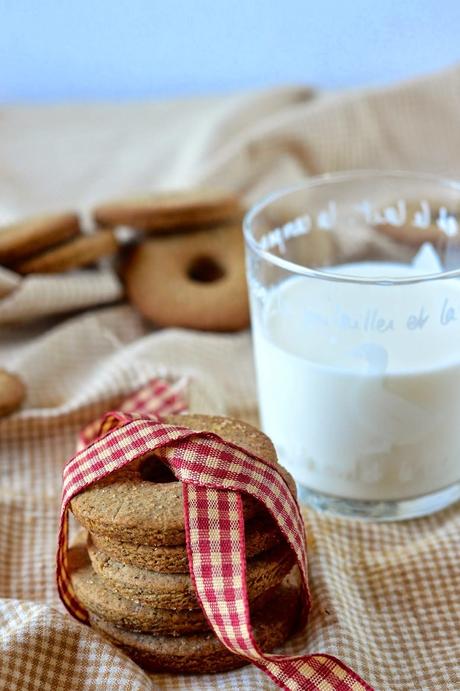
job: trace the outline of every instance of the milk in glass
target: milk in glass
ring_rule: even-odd
[[[272,438],[282,462],[304,487],[339,497],[361,500],[396,500],[420,496],[449,486],[460,478],[460,279],[426,281],[404,286],[345,284],[297,275],[271,288],[253,322],[253,334],[262,427]],[[439,270],[435,253],[430,247],[425,247],[412,264],[376,262],[343,265],[329,271],[352,276],[381,277],[410,277]]]

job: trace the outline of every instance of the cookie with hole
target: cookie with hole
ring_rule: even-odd
[[[228,332],[245,329],[249,324],[249,310],[244,258],[244,246],[241,225],[237,224],[216,227],[209,231],[198,231],[184,235],[170,235],[147,240],[133,248],[121,270],[128,298],[143,316],[157,325],[167,327],[172,326],[211,331]]]
[[[143,545],[170,546],[185,544],[185,533],[183,507],[182,486],[158,456],[153,455],[133,462],[92,485],[72,499],[70,508],[78,522],[90,532],[125,542]],[[214,432],[226,440],[242,447],[257,456],[273,463],[277,463],[277,456],[271,440],[262,432],[249,424],[227,417],[191,414],[165,417],[164,422],[197,431]],[[246,493],[242,498],[244,519],[249,520],[262,511],[262,505]],[[282,466],[277,467],[294,495],[296,490],[294,480]]]

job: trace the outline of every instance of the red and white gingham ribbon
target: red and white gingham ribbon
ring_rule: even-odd
[[[57,581],[60,597],[70,613],[82,622],[88,623],[88,613],[79,603],[73,591],[67,565],[69,501],[79,492],[136,459],[154,452],[166,463],[183,486],[185,526],[189,567],[198,599],[212,629],[221,642],[234,653],[244,656],[268,675],[281,688],[289,690],[322,691],[372,691],[371,687],[335,657],[321,654],[289,656],[264,653],[255,641],[251,627],[245,576],[246,565],[243,515],[241,492],[249,494],[264,504],[275,520],[295,555],[301,575],[305,606],[302,619],[305,624],[309,603],[304,524],[298,505],[275,465],[257,457],[238,446],[225,441],[214,433],[196,432],[184,427],[168,425],[161,421],[161,416],[186,410],[180,390],[172,391],[165,381],[155,380],[137,394],[126,401],[119,412],[108,413],[103,419],[83,430],[80,443],[84,445],[64,468],[61,519],[57,557]],[[142,401],[142,414],[136,413],[135,400]]]

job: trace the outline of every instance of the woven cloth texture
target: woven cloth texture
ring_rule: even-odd
[[[81,295],[88,277],[75,275],[64,279],[69,290],[42,294],[59,308],[44,309],[40,285],[27,297],[10,275],[0,279],[7,296],[0,301],[0,365],[20,373],[29,387],[24,410],[0,422],[0,688],[41,690],[132,689],[268,690],[275,686],[253,666],[221,676],[148,675],[90,629],[75,622],[61,606],[55,586],[54,571],[62,467],[74,451],[78,432],[154,376],[188,381],[191,411],[233,415],[256,423],[257,405],[249,334],[215,335],[173,329],[151,333],[127,304],[65,315],[66,311],[89,304]],[[313,173],[350,168],[406,168],[460,175],[460,67],[441,74],[381,90],[318,95],[303,87],[171,103],[101,106],[8,107],[0,109],[0,220],[59,207],[77,207],[85,214],[94,202],[117,194],[204,182],[226,184],[244,192],[249,203],[265,192]],[[323,652],[339,657],[378,691],[460,689],[460,544],[460,508],[456,506],[434,516],[402,524],[372,525],[325,517],[305,509],[313,606],[306,633],[295,637],[284,649],[288,653]],[[112,288],[105,286],[98,300],[96,275],[90,304],[103,303]],[[43,175],[43,161],[54,174]],[[21,303],[15,316],[13,300]],[[45,321],[33,317],[53,314]],[[111,286],[118,286],[109,270]]]

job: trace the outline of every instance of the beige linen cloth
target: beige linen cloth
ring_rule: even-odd
[[[155,375],[189,379],[192,411],[224,413],[256,421],[257,407],[249,333],[218,335],[179,330],[150,331],[128,305],[98,306],[119,299],[121,286],[107,266],[101,273],[21,281],[5,271],[0,276],[0,288],[6,296],[0,300],[0,365],[19,372],[28,385],[25,409],[0,423],[0,688],[43,691],[105,689],[258,690],[274,688],[272,682],[253,667],[217,676],[148,675],[94,632],[75,622],[59,603],[53,578],[62,464],[73,452],[77,430]],[[0,108],[0,221],[47,209],[76,207],[85,213],[94,202],[119,194],[200,183],[225,184],[242,191],[249,202],[268,191],[309,175],[346,168],[390,168],[419,169],[460,176],[460,68],[388,89],[318,95],[303,87],[194,100],[140,104]],[[379,691],[460,690],[460,506],[430,517],[401,524],[371,525],[325,517],[305,509],[313,605],[307,631],[296,636],[285,649],[291,652],[327,652],[340,657]],[[84,307],[86,312],[70,315],[69,311]]]

